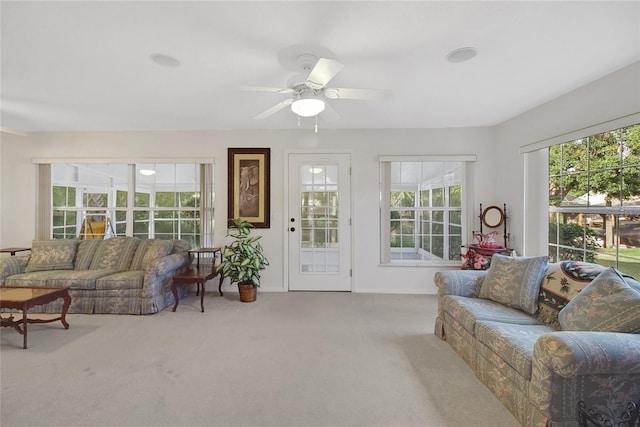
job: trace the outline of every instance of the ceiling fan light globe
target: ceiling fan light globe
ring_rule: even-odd
[[[292,103],[291,108],[293,112],[300,116],[305,117],[309,117],[317,115],[325,109],[325,104],[323,100],[315,98],[304,98],[296,100]]]

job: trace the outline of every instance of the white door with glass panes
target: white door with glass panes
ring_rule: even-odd
[[[287,224],[289,260],[288,279],[288,290],[331,291],[347,291],[351,290],[350,159],[350,154],[290,154],[288,159],[289,177],[289,202]]]

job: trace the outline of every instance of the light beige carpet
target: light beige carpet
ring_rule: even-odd
[[[237,301],[237,292],[227,291],[224,298],[208,292],[203,313],[199,311],[199,298],[190,294],[173,314],[169,309],[150,316],[104,315],[69,315],[70,330],[64,330],[60,323],[30,325],[28,350],[21,349],[22,337],[11,328],[2,328],[0,337],[1,397],[1,427],[33,426],[518,426],[517,422],[446,343],[433,336],[436,296],[333,293],[259,293],[256,303],[244,304]]]

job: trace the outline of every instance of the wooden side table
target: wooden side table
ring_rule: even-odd
[[[11,247],[9,248],[4,248],[0,249],[0,253],[10,253],[11,256],[16,256],[14,255],[18,252],[29,251],[31,250],[31,248],[23,247]]]
[[[172,311],[175,312],[179,303],[179,299],[177,287],[197,283],[197,294],[200,292],[201,312],[204,312],[204,306],[205,284],[208,280],[215,278],[218,274],[216,271],[216,262],[217,256],[220,252],[220,248],[199,248],[188,252],[197,254],[197,260],[195,265],[192,264],[187,271],[178,274],[173,277],[171,289],[175,299],[175,304]],[[204,263],[200,264],[200,254],[210,253],[213,254],[212,263]],[[220,274],[218,289],[220,296],[223,296],[222,285],[224,277]],[[202,285],[202,290],[199,289]]]

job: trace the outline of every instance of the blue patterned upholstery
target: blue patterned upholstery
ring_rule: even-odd
[[[541,280],[546,273],[548,262],[548,256],[532,257],[513,257],[495,254],[487,275],[480,290],[479,297],[489,299],[514,308],[522,310],[533,315],[538,309],[538,298]]]
[[[70,241],[52,245],[47,241],[41,245],[34,244],[46,248],[46,256],[41,260],[50,260],[55,269],[63,264],[55,260],[75,259],[75,265],[64,265],[65,270],[57,269],[25,272],[30,257],[15,256],[0,258],[0,286],[69,286],[72,299],[69,313],[93,313],[142,314],[155,313],[174,303],[174,298],[170,288],[173,276],[184,269],[191,261],[188,251],[190,247],[187,242],[176,240],[141,240],[131,237],[117,237],[105,240]],[[44,306],[35,307],[33,311],[61,312],[62,299]],[[65,248],[60,257],[50,251],[55,247]],[[76,249],[70,258],[68,251],[69,246]],[[187,291],[181,287],[181,293]],[[137,252],[139,246],[144,247]],[[175,252],[176,247],[180,250]]]
[[[469,331],[473,333],[477,321],[482,320],[494,320],[508,323],[525,324],[540,324],[540,322],[525,313],[490,300],[453,296],[445,296],[443,299],[443,309],[450,314]]]
[[[559,322],[563,330],[579,330],[613,332],[621,332],[640,333],[640,289],[635,281],[626,281],[624,277],[613,268],[608,268],[597,277],[567,304],[559,313]]]
[[[580,331],[557,331],[553,325],[537,319],[535,315],[481,297],[487,271],[458,270],[436,273],[435,280],[438,290],[438,314],[435,324],[435,334],[445,340],[473,370],[478,378],[487,386],[523,426],[565,427],[578,425],[579,402],[601,414],[622,414],[628,401],[640,400],[640,335],[631,333]],[[625,277],[625,282],[632,289],[639,289],[637,281]],[[599,306],[604,307],[606,303],[598,302]]]
[[[67,270],[72,269],[78,240],[54,240],[32,241],[31,256],[25,269],[25,272],[45,271],[56,270]]]

